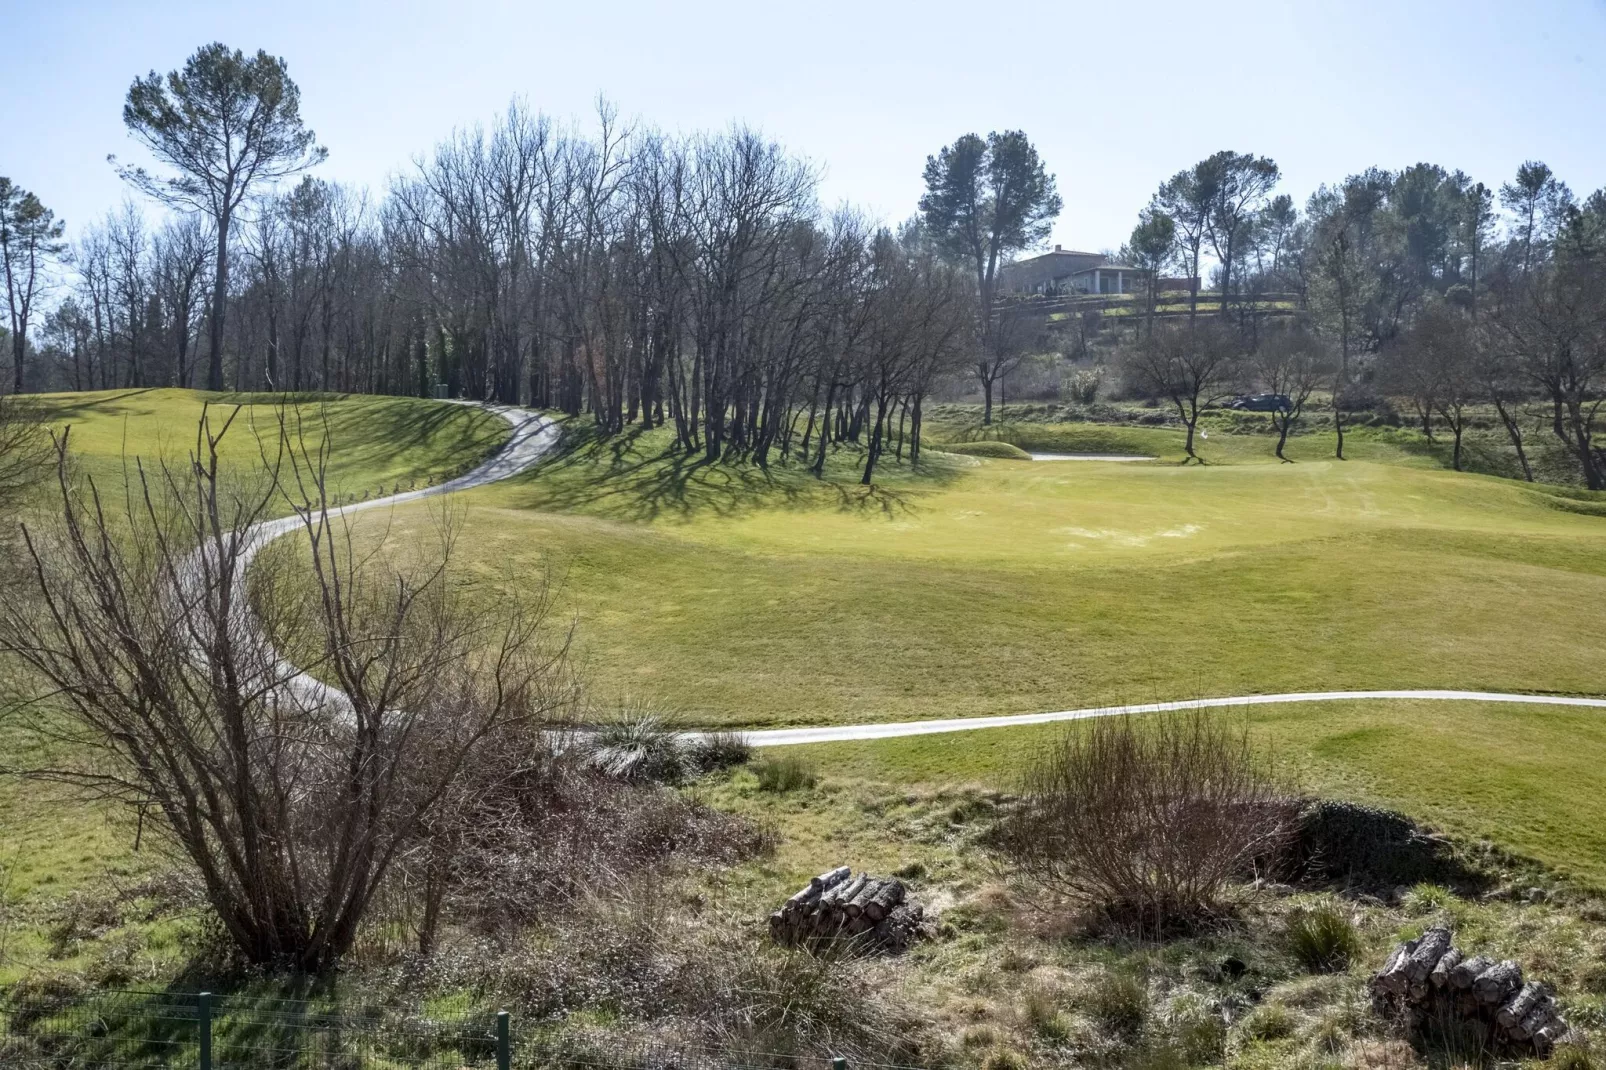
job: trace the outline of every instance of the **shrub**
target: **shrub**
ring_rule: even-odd
[[[1168,1010],[1166,1031],[1171,1040],[1167,1046],[1176,1056],[1181,1065],[1190,1067],[1212,1065],[1220,1062],[1226,1039],[1226,1026],[1221,1016],[1194,995],[1176,999]]]
[[[723,918],[697,912],[673,893],[677,885],[650,878],[599,895],[581,894],[543,920],[533,939],[507,940],[507,929],[488,931],[478,940],[451,943],[424,965],[432,990],[500,991],[516,998],[529,1016],[556,1023],[605,1015],[630,1027],[636,1039],[661,1038],[677,1045],[720,1047],[725,1065],[749,1067],[826,1066],[833,1054],[857,1064],[917,1065],[925,1022],[883,979],[873,963],[847,955],[821,957],[777,948],[727,928]],[[665,1063],[621,1063],[622,1050],[564,1051],[560,1044],[588,1043],[572,1034],[542,1045],[542,1066],[661,1066]],[[620,1034],[598,1030],[588,1042],[604,1046]]]
[[[1019,1052],[1009,1048],[1001,1047],[988,1053],[982,1064],[982,1070],[1027,1070],[1030,1064],[1025,1056]]]
[[[1104,369],[1100,367],[1091,369],[1077,369],[1062,381],[1062,392],[1073,402],[1083,405],[1091,405],[1095,403],[1103,381]]]
[[[798,757],[789,756],[762,759],[753,766],[758,782],[759,789],[766,792],[785,793],[800,789],[812,789],[817,783],[817,774],[813,766]]]
[[[1543,1065],[1550,1070],[1595,1070],[1596,1064],[1591,1050],[1585,1043],[1575,1042],[1560,1045]]]
[[[37,413],[24,407],[14,398],[0,398],[0,512],[21,499],[27,491],[49,471],[49,442]]]
[[[1457,897],[1450,890],[1439,885],[1423,882],[1411,887],[1402,898],[1402,905],[1407,912],[1416,916],[1423,916],[1447,909],[1457,902]]]
[[[1149,996],[1146,984],[1139,978],[1125,972],[1107,971],[1089,985],[1085,997],[1086,1012],[1108,1032],[1129,1037],[1141,1031],[1150,1010]]]
[[[1056,993],[1051,989],[1038,985],[1027,989],[1021,1009],[1023,1019],[1037,1035],[1051,1042],[1062,1042],[1068,1039],[1072,1032],[1071,1020],[1059,1007]]]
[[[1279,1003],[1266,1003],[1256,1008],[1243,1020],[1242,1027],[1245,1035],[1257,1040],[1267,1041],[1284,1039],[1294,1034],[1295,1028],[1294,1017],[1286,1007]]]
[[[600,772],[624,780],[647,780],[677,785],[694,771],[691,750],[683,734],[667,719],[654,714],[627,711],[614,720],[598,727],[584,742],[592,766]]]
[[[1294,813],[1246,735],[1200,712],[1149,719],[1107,717],[1072,727],[1027,764],[1018,802],[996,828],[995,842],[1032,882],[1107,913],[1114,920],[1159,932],[1218,914],[1227,885],[1259,860],[1277,855],[1289,839]]]
[[[1338,800],[1316,799],[1307,801],[1299,815],[1291,857],[1292,876],[1300,879],[1342,881],[1367,887],[1388,888],[1428,881],[1461,887],[1478,888],[1485,879],[1455,858],[1447,841],[1424,830],[1400,813]]]
[[[420,888],[439,897],[425,918],[480,932],[510,932],[548,916],[557,906],[589,896],[621,894],[620,889],[680,866],[709,867],[732,864],[772,848],[772,836],[761,827],[647,779],[631,780],[600,774],[590,764],[591,755],[568,751],[542,760],[539,755],[507,754],[505,761],[476,769],[475,789],[457,820],[431,848],[402,858],[396,875],[399,889]],[[386,917],[382,932],[403,931],[418,923],[410,914]],[[434,938],[433,926],[421,925],[420,944],[427,948]]]
[[[699,773],[711,772],[746,764],[752,757],[752,747],[743,733],[728,731],[712,731],[703,733],[691,741],[688,748],[690,762]]]
[[[1030,454],[1016,445],[1000,441],[980,441],[951,444],[941,447],[945,452],[970,456],[999,459],[1020,460],[1031,460]]]
[[[961,1038],[961,1045],[966,1049],[988,1048],[996,1044],[999,1038],[998,1031],[990,1025],[976,1025],[965,1028]]]
[[[1287,934],[1290,953],[1306,969],[1312,972],[1336,972],[1344,970],[1361,950],[1360,939],[1351,920],[1334,906],[1325,905],[1296,916],[1290,921]]]

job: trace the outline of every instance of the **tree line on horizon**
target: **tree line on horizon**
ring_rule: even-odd
[[[989,423],[996,388],[1027,357],[1059,345],[1045,319],[1002,291],[1002,270],[1045,241],[1063,200],[1035,147],[1021,131],[962,136],[927,159],[918,213],[894,230],[851,208],[821,209],[816,168],[748,128],[678,138],[623,124],[605,103],[589,132],[513,104],[491,128],[460,129],[395,177],[381,197],[307,173],[327,156],[299,115],[299,94],[281,59],[208,44],[177,71],[135,80],[124,103],[124,124],[166,169],[118,168],[133,188],[173,209],[154,224],[131,199],[67,243],[61,223],[31,194],[0,183],[0,237],[9,305],[11,391],[162,386],[460,396],[591,414],[605,434],[631,425],[672,427],[680,449],[768,464],[774,454],[822,469],[829,443],[848,440],[867,445],[866,483],[884,446],[918,455],[922,402],[938,385],[968,376],[980,387]],[[1345,404],[1385,387],[1412,397],[1429,435],[1475,403],[1494,403],[1530,476],[1523,439],[1542,414],[1576,457],[1586,485],[1606,486],[1594,425],[1606,372],[1606,190],[1580,200],[1542,163],[1528,162],[1498,191],[1438,165],[1366,170],[1317,190],[1302,208],[1276,189],[1281,171],[1271,158],[1223,150],[1162,182],[1120,255],[1155,279],[1174,269],[1198,278],[1212,257],[1212,339],[1200,332],[1197,288],[1180,341],[1154,323],[1159,294],[1149,286],[1139,332],[1153,392],[1208,403],[1229,378],[1198,366],[1231,365],[1234,384],[1332,391],[1341,456]],[[1293,337],[1263,346],[1264,297],[1293,296]],[[1231,361],[1203,356],[1225,344]]]
[[[1268,157],[1221,151],[1162,182],[1121,253],[1154,278],[1173,268],[1198,277],[1204,250],[1215,256],[1213,315],[1202,321],[1197,288],[1190,295],[1186,324],[1158,325],[1153,314],[1160,299],[1153,284],[1144,294],[1140,335],[1125,342],[1119,358],[1131,384],[1173,403],[1188,431],[1188,453],[1201,407],[1243,389],[1260,389],[1284,400],[1272,419],[1282,444],[1315,391],[1330,394],[1337,457],[1343,458],[1346,414],[1367,409],[1380,394],[1405,399],[1429,441],[1440,431],[1451,438],[1454,468],[1464,467],[1463,436],[1477,407],[1494,410],[1524,478],[1534,481],[1533,437],[1548,431],[1571,459],[1580,481],[1591,489],[1606,489],[1606,452],[1598,442],[1597,420],[1606,395],[1606,188],[1580,199],[1541,161],[1526,161],[1497,192],[1460,171],[1422,162],[1399,171],[1371,168],[1317,189],[1301,210],[1288,195],[1274,193],[1281,172]],[[1268,296],[1292,302],[1291,315],[1268,316]]]

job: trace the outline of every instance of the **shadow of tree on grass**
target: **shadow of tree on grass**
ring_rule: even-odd
[[[689,519],[694,516],[736,517],[761,508],[797,509],[831,507],[843,512],[870,513],[891,517],[914,512],[922,486],[863,485],[833,477],[829,467],[825,478],[817,478],[799,462],[773,463],[768,467],[733,459],[710,461],[702,451],[688,453],[665,443],[662,435],[636,428],[611,436],[601,436],[591,424],[573,420],[565,429],[560,451],[515,481],[530,492],[517,505],[555,511],[583,511],[615,519],[642,522],[664,518]],[[957,476],[958,468],[928,462],[915,469],[906,464],[897,469],[900,480],[938,486]]]

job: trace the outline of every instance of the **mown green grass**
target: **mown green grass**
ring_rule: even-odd
[[[658,432],[572,451],[524,478],[466,494],[472,538],[460,547],[460,564],[487,583],[532,582],[551,571],[580,620],[580,651],[599,692],[657,702],[709,724],[753,726],[995,714],[1189,696],[1336,688],[1439,687],[1596,693],[1606,691],[1598,638],[1606,626],[1606,518],[1573,509],[1595,503],[1509,481],[1447,472],[1418,463],[1312,460],[1297,464],[1029,463],[932,456],[923,474],[890,467],[880,487],[859,488],[846,455],[831,480],[819,482],[795,468],[707,465],[663,452],[668,439]],[[432,521],[422,509],[364,522],[402,541],[421,537]]]
[[[71,449],[84,471],[101,481],[121,481],[124,465],[138,458],[149,464],[163,458],[182,461],[196,450],[198,420],[208,406],[215,432],[239,408],[220,449],[224,463],[243,471],[259,468],[264,449],[271,457],[277,450],[281,413],[294,433],[313,451],[326,439],[333,445],[329,472],[331,493],[344,497],[371,497],[441,481],[474,466],[509,438],[507,421],[480,409],[414,398],[358,395],[290,395],[218,393],[173,389],[145,389],[31,396],[26,402],[53,431],[68,430]]]

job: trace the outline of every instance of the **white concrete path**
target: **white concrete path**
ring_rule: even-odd
[[[1143,455],[1107,454],[1093,453],[1029,452],[1030,458],[1034,461],[1086,461],[1109,462],[1139,462],[1156,460],[1155,457]]]
[[[1376,690],[1372,691],[1324,691],[1226,697],[1089,708],[1028,714],[766,730],[745,733],[750,744],[761,747],[879,739],[1043,724],[1099,717],[1229,707],[1330,701],[1435,700],[1512,703],[1600,708],[1606,709],[1606,698],[1598,698],[1449,690]]]
[[[533,467],[561,439],[557,424],[542,415],[526,410],[481,403],[481,408],[505,419],[513,429],[508,442],[486,462],[465,474],[438,485],[329,509],[331,517],[400,504],[474,488],[509,478]],[[346,709],[346,695],[281,660],[285,685],[306,705],[325,704],[338,709]],[[239,575],[242,586],[251,560],[273,540],[304,527],[305,520],[297,514],[258,523],[243,554]],[[239,596],[235,604],[248,607],[250,600]]]

